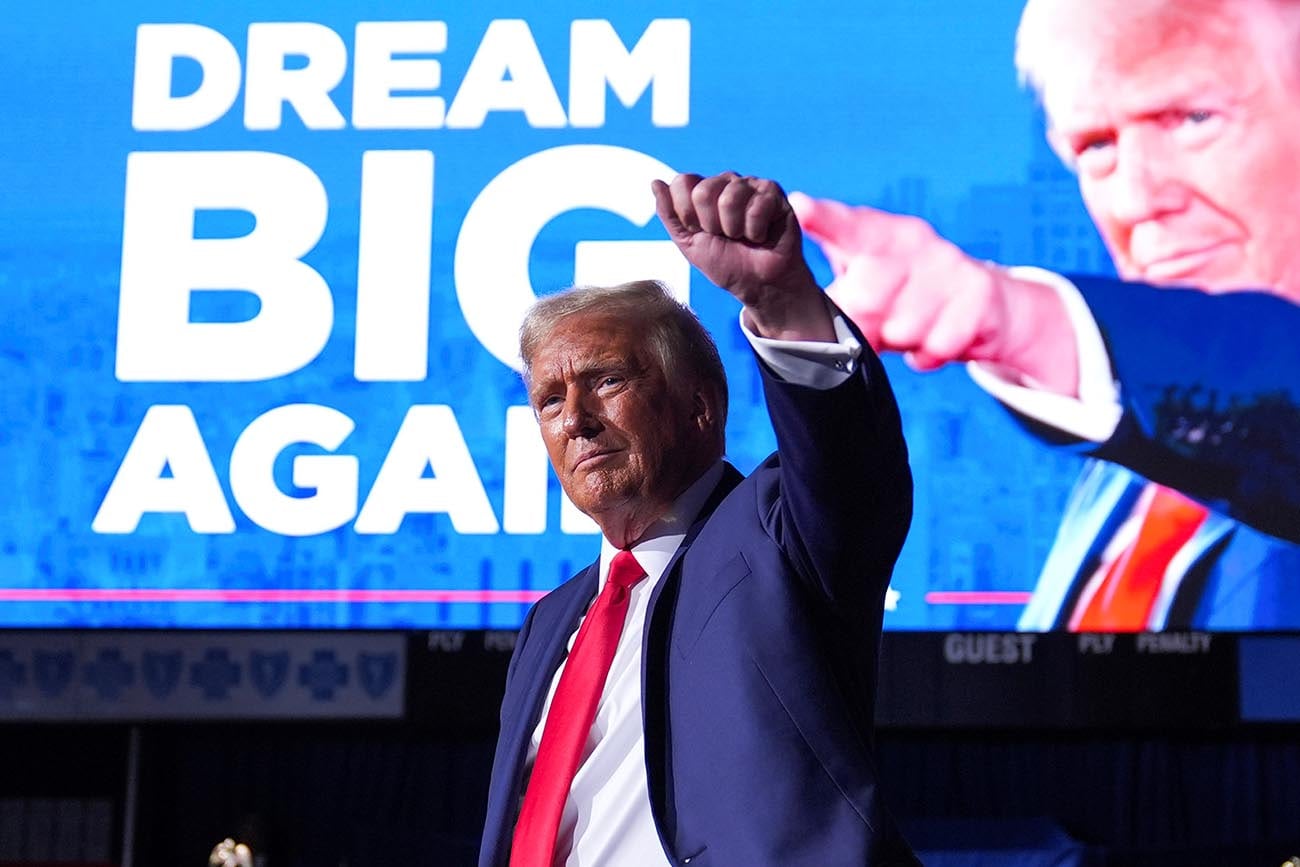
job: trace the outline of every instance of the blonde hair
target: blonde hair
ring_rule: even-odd
[[[1016,34],[1015,65],[1022,85],[1031,87],[1045,104],[1051,79],[1066,66],[1079,61],[1061,48],[1072,38],[1092,36],[1094,45],[1101,53],[1097,59],[1115,69],[1129,69],[1166,47],[1179,44],[1216,43],[1232,44],[1247,35],[1263,44],[1278,43],[1279,57],[1291,66],[1287,71],[1294,73],[1300,40],[1300,3],[1295,0],[1027,0]],[[1266,10],[1266,17],[1247,14]]]
[[[520,354],[523,361],[525,382],[529,382],[533,358],[559,323],[570,316],[583,315],[630,323],[642,332],[645,343],[658,363],[670,387],[682,395],[699,383],[714,393],[717,431],[721,441],[727,413],[728,390],[725,370],[714,340],[691,309],[677,301],[666,286],[658,281],[642,280],[611,286],[578,286],[538,299],[527,312],[520,329]]]

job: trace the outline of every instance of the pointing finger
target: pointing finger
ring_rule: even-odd
[[[836,203],[829,200],[815,199],[797,191],[789,194],[788,200],[805,235],[819,246],[827,258],[834,273],[843,274],[858,247],[845,237],[841,228],[846,220],[836,218],[831,212]]]
[[[851,206],[834,200],[813,198],[801,193],[791,193],[790,201],[804,231],[821,245],[832,260],[863,253],[880,254],[894,253],[905,254],[922,245],[933,236],[933,231],[925,221],[918,218],[890,213],[863,206]]]

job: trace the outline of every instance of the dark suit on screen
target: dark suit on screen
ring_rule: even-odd
[[[1210,295],[1197,290],[1160,288],[1092,278],[1074,278],[1101,330],[1120,392],[1123,415],[1115,432],[1106,442],[1088,447],[1089,461],[1069,500],[1058,535],[1021,625],[1033,629],[1064,628],[1084,584],[1148,478],[1205,503],[1211,512],[1182,555],[1151,628],[1296,629],[1300,621],[1300,307],[1276,295],[1244,292]],[[1060,433],[1029,422],[1035,433],[1061,443]]]
[[[670,863],[732,867],[916,864],[880,799],[873,755],[874,696],[884,593],[911,517],[911,483],[896,405],[879,361],[865,347],[858,372],[828,391],[789,385],[763,370],[763,382],[779,450],[746,478],[730,467],[688,533],[651,600],[646,626],[642,669],[647,777],[653,814]],[[596,591],[598,568],[595,563],[537,603],[526,619],[509,669],[480,865],[498,867],[507,864],[529,740],[568,639]]]

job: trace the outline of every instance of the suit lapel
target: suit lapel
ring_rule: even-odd
[[[1021,629],[1048,629],[1065,627],[1083,588],[1098,567],[1103,552],[1123,523],[1129,519],[1135,503],[1149,482],[1126,467],[1093,459],[1086,467],[1069,500],[1055,541],[1042,570],[1037,588],[1020,621]],[[1169,615],[1177,606],[1187,573],[1203,558],[1211,554],[1237,525],[1233,521],[1212,510],[1206,521],[1193,538],[1171,561],[1147,625],[1149,629],[1169,628]]]
[[[669,562],[663,578],[655,588],[650,598],[647,618],[649,624],[659,615],[659,602],[669,584],[678,580],[680,560],[723,499],[744,479],[741,473],[728,463],[724,465],[723,475],[705,503]],[[652,629],[646,628],[643,639],[643,654],[649,653],[650,647],[649,641]]]
[[[555,673],[567,653],[567,643],[595,594],[599,572],[598,560],[573,579],[573,591],[555,600],[560,603],[552,613],[540,610],[532,631],[538,643],[536,655],[529,654],[527,670],[520,672],[520,678],[529,685],[521,700],[516,718],[520,724],[512,735],[518,738],[518,747],[521,765],[528,737],[535,728],[540,718],[542,707]]]
[[[1021,615],[1019,627],[1028,630],[1047,630],[1064,627],[1087,572],[1129,512],[1145,484],[1144,480],[1121,466],[1091,459],[1085,466],[1067,504],[1053,545],[1043,566],[1031,600]]]
[[[645,760],[649,797],[656,826],[666,850],[670,852],[676,825],[675,808],[667,782],[671,777],[671,756],[669,751],[666,710],[667,673],[665,663],[668,653],[674,609],[682,577],[681,559],[723,499],[744,479],[731,464],[725,464],[722,477],[670,560],[663,577],[652,593],[643,637],[642,658],[642,704]]]
[[[523,795],[522,781],[530,738],[539,721],[544,702],[555,673],[567,653],[567,643],[596,592],[599,564],[598,560],[538,604],[527,644],[517,652],[523,653],[513,680],[523,685],[523,691],[511,709],[508,726],[502,730],[502,756],[510,756],[509,782],[502,790],[512,794],[499,818],[497,851],[501,860],[509,849],[509,840]]]
[[[1211,509],[1205,521],[1193,537],[1171,560],[1147,625],[1148,629],[1182,628],[1192,623],[1198,604],[1203,597],[1205,588],[1201,581],[1187,580],[1195,565],[1204,558],[1217,556],[1226,537],[1237,529],[1237,522]],[[1179,598],[1188,583],[1190,596],[1185,601]],[[1249,568],[1242,573],[1254,577],[1257,568]],[[1186,601],[1186,610],[1179,612],[1179,605]],[[1175,623],[1169,623],[1172,614]]]

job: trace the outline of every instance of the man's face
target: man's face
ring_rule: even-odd
[[[579,509],[600,521],[602,516],[622,512],[647,520],[657,519],[675,499],[715,458],[711,408],[699,390],[670,388],[662,369],[639,331],[627,323],[599,316],[578,314],[563,319],[531,361],[529,381],[530,402],[537,415],[549,458],[566,493]]]
[[[1266,288],[1300,301],[1300,88],[1271,4],[1225,4],[1237,17],[1190,26],[1168,21],[1154,27],[1149,19],[1111,28],[1085,27],[1058,37],[1063,53],[1044,93],[1055,146],[1077,169],[1083,199],[1123,277],[1158,284],[1192,285],[1212,292]]]

